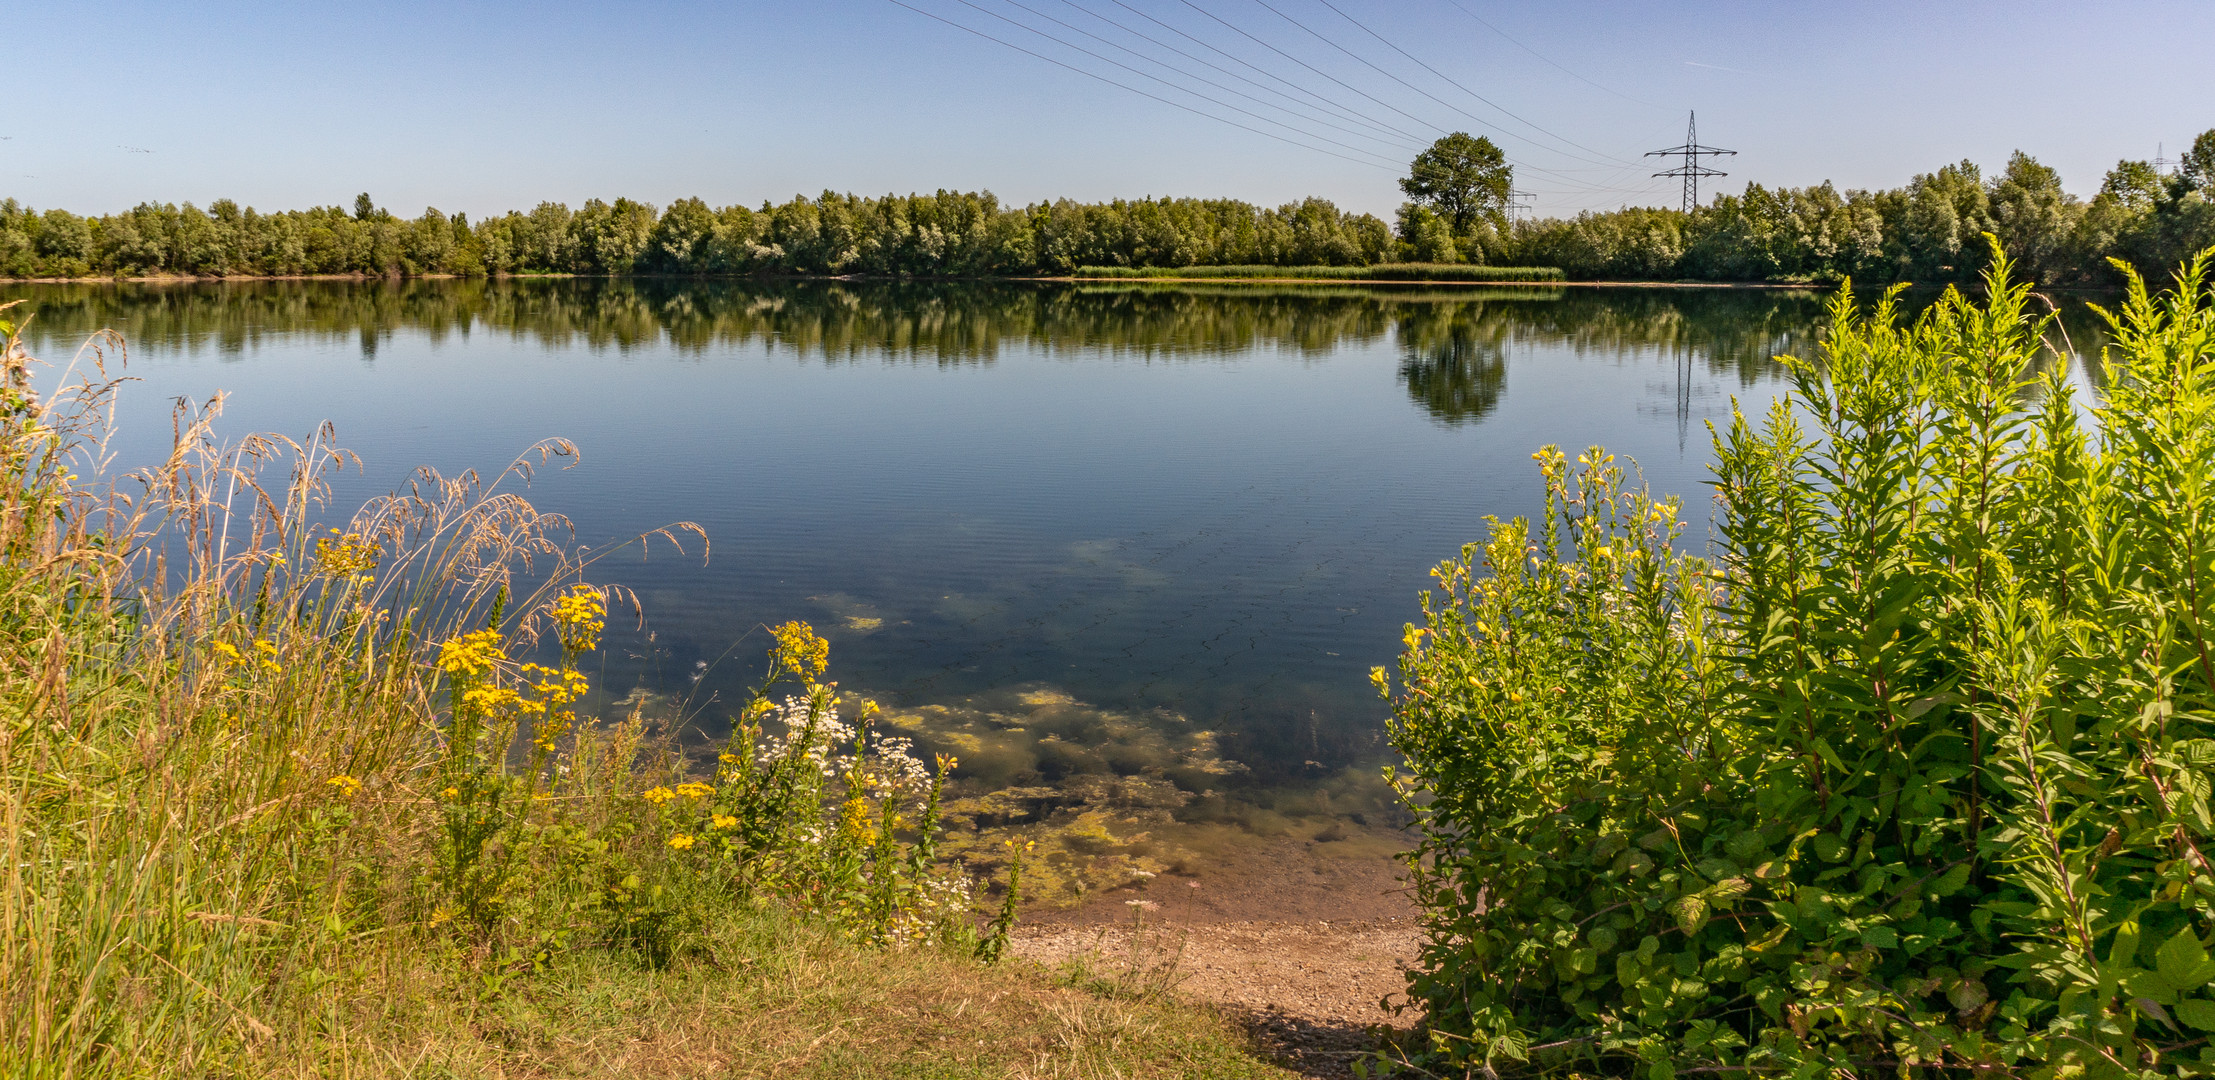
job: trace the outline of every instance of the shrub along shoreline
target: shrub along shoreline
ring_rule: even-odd
[[[1421,623],[1408,626],[1398,674],[1373,673],[1396,709],[1390,736],[1407,761],[1395,779],[1425,832],[1408,863],[1430,938],[1410,987],[1432,1031],[1419,1075],[1998,1075],[2144,1077],[2215,1073],[2215,814],[2215,277],[2210,249],[2158,297],[2136,282],[2112,315],[2101,398],[2084,406],[2042,335],[2052,319],[1998,258],[1980,303],[1953,292],[1908,326],[1889,293],[1870,312],[1842,290],[1817,359],[1791,359],[1791,398],[1715,432],[1715,559],[1683,554],[1684,507],[1651,497],[1606,450],[1535,453],[1548,497],[1540,520],[1507,522],[1436,569]]]

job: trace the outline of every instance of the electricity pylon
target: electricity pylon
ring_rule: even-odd
[[[1707,156],[1736,155],[1736,151],[1704,146],[1698,143],[1696,133],[1696,114],[1688,114],[1688,130],[1686,142],[1677,147],[1649,152],[1644,156],[1681,157],[1684,163],[1676,168],[1652,174],[1656,177],[1680,177],[1683,181],[1683,211],[1690,214],[1699,204],[1698,181],[1704,177],[1723,177],[1728,173],[1701,166],[1700,159]]]

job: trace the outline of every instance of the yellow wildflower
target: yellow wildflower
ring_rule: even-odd
[[[575,652],[588,651],[597,647],[599,636],[604,627],[605,602],[598,592],[587,586],[579,585],[555,601],[553,614],[558,636],[565,649]]]
[[[680,834],[669,838],[666,844],[673,849],[680,850],[688,849],[694,845],[695,840],[692,836]]]
[[[791,621],[772,628],[771,632],[777,642],[774,654],[779,662],[789,667],[806,679],[810,680],[827,670],[828,642],[817,634],[805,622]]]
[[[689,782],[679,785],[675,790],[676,794],[693,799],[704,799],[712,795],[714,790],[710,785],[699,782]]]
[[[534,743],[540,750],[551,753],[558,748],[558,741],[571,730],[570,714],[565,713],[538,723],[534,733]]]
[[[441,791],[441,796],[448,801],[453,801],[459,798],[460,793],[457,787],[450,786]]]
[[[642,797],[656,806],[661,806],[676,798],[676,794],[667,787],[658,785],[642,793]]]
[[[505,658],[500,646],[502,638],[497,630],[487,629],[468,633],[442,643],[437,664],[438,669],[447,675],[464,678],[476,678],[490,671],[497,663]]]
[[[326,783],[338,789],[342,797],[350,798],[359,793],[363,786],[358,779],[345,775],[337,775],[328,779]]]
[[[738,820],[735,816],[716,814],[711,817],[711,828],[718,830],[726,830],[737,826]]]
[[[369,570],[374,568],[382,550],[355,533],[341,533],[333,529],[336,540],[320,539],[316,542],[317,572],[334,579],[346,578],[367,584]]]

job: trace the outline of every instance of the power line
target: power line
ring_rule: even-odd
[[[1628,164],[1624,160],[1575,142],[1525,119],[1476,92],[1460,82],[1450,77],[1386,38],[1367,25],[1351,16],[1328,0],[1317,1],[1376,40],[1464,93],[1527,127],[1559,142],[1607,159],[1607,162],[1593,162],[1597,164]]]
[[[1626,101],[1646,107],[1659,109],[1664,107],[1628,95],[1586,77],[1568,68],[1520,41],[1480,16],[1457,0],[1447,0],[1450,4],[1468,17],[1524,51],[1571,77]]]
[[[898,0],[886,0],[898,6],[973,35],[1118,88],[1202,117],[1305,149],[1376,168],[1397,171],[1395,167],[1381,165],[1376,162],[1340,154],[1224,118],[1128,85],[1099,74],[1045,55]]]
[[[1228,60],[1268,78],[1320,103],[1322,107],[1404,137],[1419,144],[1421,137],[1325,97],[1248,61],[1128,3],[1124,0],[1109,0],[1113,3],[1164,29]]]
[[[1260,122],[1287,129],[1308,138],[1359,154],[1371,155],[1381,161],[1389,161],[1372,151],[1308,132],[1176,84],[1094,52],[980,6],[972,0],[955,0],[963,5],[1074,51],[1223,108],[1248,116]]]
[[[1279,10],[1264,0],[1253,0],[1259,5],[1270,11],[1299,29],[1315,37],[1362,64],[1407,88],[1441,105],[1505,136],[1509,135],[1505,130],[1439,98],[1385,70],[1334,41]],[[1554,176],[1569,183],[1583,183],[1572,176],[1567,175],[1557,170],[1546,169],[1524,162],[1514,163],[1531,171]],[[1610,163],[1594,161],[1588,158],[1582,158],[1574,154],[1566,154],[1566,156],[1605,166]],[[1388,105],[1398,111],[1415,119],[1420,123],[1420,118],[1416,118],[1404,111]],[[1348,85],[1332,77],[1332,82],[1338,82],[1343,86]],[[1189,6],[1193,6],[1190,0],[1181,0]],[[1370,97],[1365,92],[1363,96]],[[1356,90],[1357,94],[1363,92]],[[1562,151],[1553,151],[1559,153]]]
[[[1199,64],[1230,78],[1282,99],[1301,109],[1310,109],[1322,113],[1322,117],[1308,117],[1298,113],[1293,113],[1326,125],[1338,130],[1354,134],[1362,134],[1355,129],[1343,126],[1331,121],[1340,118],[1340,113],[1326,112],[1281,91],[1198,56],[1132,28],[1110,17],[1085,7],[1074,0],[1061,0],[1062,3],[1123,32]],[[1375,130],[1394,136],[1395,144],[1405,148],[1420,142],[1416,137],[1403,134],[1356,114],[1350,116],[1358,123],[1367,123]],[[1292,109],[1272,105],[1271,107],[1292,113]],[[1241,96],[1247,97],[1251,100],[1259,100],[1241,92]],[[1137,13],[1150,19],[1153,17],[1142,12]],[[1121,6],[1128,7],[1119,0],[1113,0]],[[1363,134],[1362,137],[1369,138],[1376,137]],[[1378,141],[1389,141],[1379,137]],[[1177,29],[1170,26],[1171,31]]]
[[[1677,147],[1649,152],[1644,156],[1681,157],[1684,164],[1670,170],[1654,173],[1654,177],[1681,177],[1683,181],[1683,211],[1689,214],[1699,206],[1698,193],[1698,181],[1704,177],[1721,177],[1729,174],[1699,165],[1699,159],[1704,156],[1736,155],[1736,151],[1703,146],[1698,143],[1696,132],[1696,114],[1688,114],[1688,129],[1685,143]]]
[[[1308,123],[1319,123],[1357,138],[1362,138],[1386,144],[1402,151],[1407,148],[1403,142],[1377,136],[1355,129],[1293,111],[1282,106],[1263,100],[1236,88],[1230,87],[1143,53],[1037,10],[1017,0],[1003,0],[1010,5],[1112,48],[1185,77],[1253,102],[1259,106],[1288,114]],[[1066,5],[1127,32],[1133,32],[1076,4],[1071,0],[1062,0]],[[1151,41],[1143,35],[1134,35]],[[1196,61],[1205,65],[1206,61]],[[1267,121],[1273,123],[1280,123],[1276,121]]]
[[[1434,124],[1365,92],[1299,59],[1239,27],[1200,7],[1191,0],[1180,0],[1180,2],[1225,27],[1309,71],[1333,83],[1374,103],[1413,121],[1420,127],[1435,128]]]

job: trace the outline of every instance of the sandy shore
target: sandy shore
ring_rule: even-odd
[[[1409,1028],[1417,1017],[1390,1007],[1405,1004],[1403,969],[1414,960],[1420,939],[1415,907],[1406,896],[1397,864],[1382,853],[1408,845],[1406,836],[1379,831],[1336,843],[1282,840],[1236,852],[1191,876],[1169,874],[1093,898],[1075,910],[1032,915],[1017,932],[1015,955],[1049,966],[1067,969],[1129,993],[1171,993],[1216,1004],[1246,1025],[1258,1044],[1310,1077],[1347,1077],[1350,1059],[1373,1044],[1377,1027]]]

